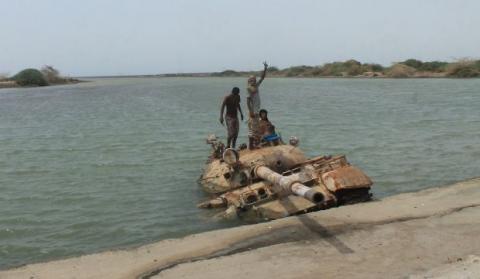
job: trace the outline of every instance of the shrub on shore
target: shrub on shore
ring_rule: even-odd
[[[446,68],[449,64],[448,62],[440,61],[432,61],[430,62],[425,62],[422,64],[421,71],[432,72],[437,73],[444,72]]]
[[[358,76],[363,75],[370,72],[374,73],[377,72],[382,72],[384,69],[382,65],[376,64],[371,64],[367,63],[363,64],[360,62],[352,59],[344,62],[336,62],[324,64],[323,66],[318,69],[318,76]]]
[[[473,61],[473,65],[479,72],[480,70],[480,60],[475,60],[477,61]]]
[[[373,63],[371,64],[367,63],[362,65],[363,71],[364,72],[383,72],[385,70],[383,66],[379,64],[375,64]]]
[[[412,77],[415,73],[416,72],[415,68],[406,65],[401,63],[396,63],[398,64],[395,64],[386,71],[386,76],[392,78],[405,78]]]
[[[444,72],[449,64],[450,63],[442,61],[438,61],[422,62],[421,60],[413,59],[409,59],[399,63],[410,67],[413,68],[418,71],[425,72],[431,72],[435,73]]]
[[[223,77],[234,77],[239,75],[239,72],[232,70],[227,70],[217,73],[215,73],[214,76]]]
[[[65,83],[66,81],[66,79],[60,76],[60,75],[59,71],[52,66],[46,65],[43,67],[42,67],[40,71],[46,80],[48,84],[56,84]]]
[[[399,63],[400,64],[402,64],[418,70],[419,69],[422,67],[423,63],[422,61],[415,59],[409,59]]]
[[[426,62],[416,59],[410,59],[394,64],[390,67],[385,67],[379,64],[369,63],[362,63],[356,60],[351,59],[343,62],[339,61],[328,63],[318,66],[311,66],[303,65],[280,69],[276,67],[268,67],[269,76],[284,77],[388,77],[392,78],[427,77],[480,77],[480,60],[468,60],[452,63],[441,61],[430,61]],[[209,76],[224,76],[229,77],[255,75],[259,76],[262,72],[254,71],[238,71],[229,70],[221,72],[213,73]]]
[[[39,70],[30,68],[31,69],[26,69],[21,71],[14,76],[13,75],[12,80],[16,81],[20,86],[46,86],[49,84],[44,76]]]
[[[9,79],[7,74],[4,74],[0,73],[0,82],[4,81],[8,81]]]
[[[447,76],[450,77],[463,78],[467,78],[480,77],[480,72],[479,61],[475,61],[463,60],[452,64],[447,67]]]
[[[303,66],[297,66],[286,69],[286,71],[285,75],[288,77],[292,77],[297,76],[301,77],[311,75],[309,74],[314,68],[315,67],[302,65]]]
[[[279,68],[274,66],[269,66],[267,70],[269,73],[275,73],[279,71]]]

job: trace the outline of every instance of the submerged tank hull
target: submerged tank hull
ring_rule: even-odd
[[[275,219],[346,204],[365,201],[371,198],[370,189],[372,182],[370,178],[359,169],[349,163],[344,155],[307,158],[299,148],[291,145],[282,144],[253,150],[243,150],[237,151],[230,149],[222,152],[222,157],[218,156],[219,152],[213,152],[199,181],[204,190],[213,196],[208,200],[199,204],[199,208],[222,208],[220,215],[227,218],[270,219]],[[224,157],[227,152],[230,157]]]

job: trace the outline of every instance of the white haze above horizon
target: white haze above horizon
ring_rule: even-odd
[[[218,0],[203,1],[187,0],[140,1],[126,0],[86,0],[82,1],[28,0],[0,0],[0,24],[2,32],[0,46],[0,73],[13,74],[22,69],[32,67],[38,68],[46,64],[55,66],[64,74],[74,76],[154,74],[168,73],[221,71],[229,69],[242,70],[258,70],[262,68],[261,62],[267,60],[270,65],[282,68],[295,65],[320,65],[327,62],[355,59],[365,63],[379,63],[385,65],[411,58],[423,60],[442,60],[451,61],[462,58],[479,58],[480,1],[472,0],[449,1],[445,0],[401,1],[370,0],[358,1],[354,0],[332,1],[299,0],[295,1],[277,0],[254,1]]]

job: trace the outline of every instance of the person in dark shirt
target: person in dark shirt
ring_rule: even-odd
[[[239,111],[241,116],[241,120],[243,121],[243,115],[240,104],[240,94],[239,96],[240,91],[238,87],[234,87],[229,95],[225,96],[221,107],[220,118],[219,120],[222,125],[224,124],[224,118],[225,106],[226,108],[225,118],[226,122],[228,136],[227,139],[227,148],[235,148],[236,142],[238,136],[239,128],[239,123],[237,114],[237,110]]]

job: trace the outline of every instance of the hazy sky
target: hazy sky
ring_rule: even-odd
[[[480,58],[480,0],[394,0],[346,0],[342,1],[300,0],[136,0],[0,0],[0,73],[13,73],[27,67],[39,67],[45,64],[53,65],[67,75],[153,74],[157,73],[219,71],[229,69],[260,69],[262,60],[266,60],[272,65],[282,67],[293,65],[317,65],[333,61],[354,58],[362,62],[377,62],[385,65],[412,57],[424,60],[451,60],[468,57]]]

